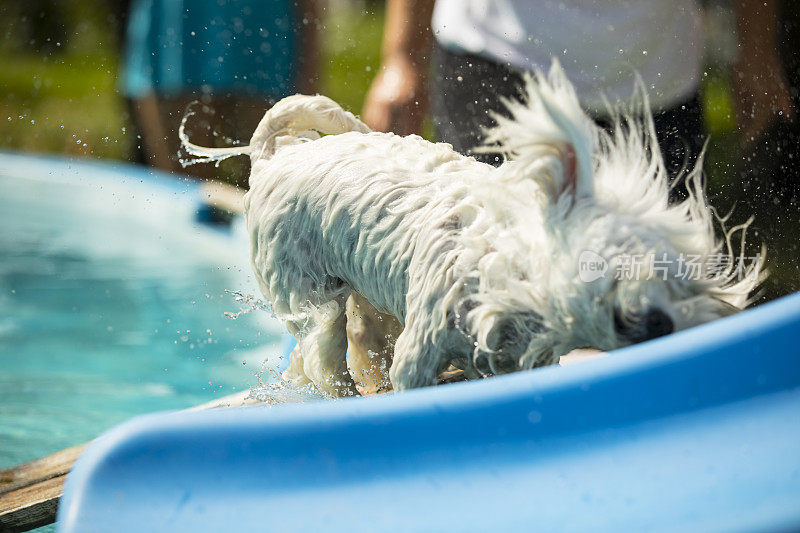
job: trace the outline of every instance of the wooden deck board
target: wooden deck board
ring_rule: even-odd
[[[0,495],[0,532],[19,532],[54,523],[59,500],[63,492],[63,487],[66,477],[65,473]]]

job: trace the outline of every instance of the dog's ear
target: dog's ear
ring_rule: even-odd
[[[556,201],[563,193],[570,192],[576,196],[591,196],[593,192],[592,176],[594,151],[598,141],[599,128],[582,110],[576,94],[558,62],[554,61],[549,73],[536,72],[535,76],[525,75],[524,97],[521,101],[504,100],[509,115],[492,114],[498,125],[487,131],[485,145],[480,151],[502,151],[509,160],[515,161],[521,178],[537,180],[548,195]]]
[[[561,180],[554,180],[553,186],[555,190],[551,191],[557,197],[566,192],[571,190],[574,194],[579,194],[578,173],[578,165],[577,156],[573,145],[567,142],[563,142],[558,144],[558,157],[561,168]],[[587,192],[582,185],[580,192]]]

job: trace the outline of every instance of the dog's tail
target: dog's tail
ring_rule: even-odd
[[[366,133],[371,131],[364,123],[329,98],[319,95],[314,96],[294,95],[281,100],[266,112],[255,131],[249,145],[224,148],[212,148],[199,146],[190,142],[185,132],[185,121],[194,113],[188,113],[183,119],[179,130],[179,134],[184,151],[196,158],[183,165],[201,162],[217,162],[232,156],[250,155],[252,161],[264,157],[270,157],[275,151],[276,139],[281,136],[291,136],[297,138],[317,138],[319,134],[339,134],[353,131]]]
[[[315,132],[323,134],[339,134],[354,131],[364,133],[371,132],[369,127],[329,98],[319,95],[314,96],[296,95],[281,100],[266,113],[255,131],[251,140],[251,158],[269,157],[274,153],[276,138],[283,135],[297,137],[316,138]]]

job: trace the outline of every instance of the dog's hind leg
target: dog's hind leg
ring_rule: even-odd
[[[320,391],[336,396],[349,396],[358,395],[355,383],[348,370],[346,360],[347,340],[346,333],[345,294],[335,299],[307,309],[308,319],[298,337],[299,354],[292,355],[299,362],[291,361],[294,366],[293,375],[301,379],[298,365],[302,364],[302,374],[312,381]],[[302,355],[298,359],[295,355]]]
[[[290,334],[298,341],[289,356],[289,365],[281,374],[282,379],[296,386],[301,387],[312,383],[311,379],[303,372],[303,359],[299,341],[301,337],[302,325],[296,321],[286,320],[286,326]]]
[[[391,364],[395,340],[403,328],[394,316],[378,312],[367,299],[356,291],[352,291],[347,301],[348,366],[353,377],[363,392],[379,392],[389,389],[388,370]]]
[[[283,380],[288,382],[296,386],[301,387],[313,382],[311,380],[304,372],[303,367],[304,362],[299,344],[296,344],[290,355],[290,362],[287,368],[283,372],[281,376]]]

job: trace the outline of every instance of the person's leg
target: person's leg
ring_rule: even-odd
[[[254,131],[267,110],[276,102],[265,95],[263,99],[245,95],[228,95],[224,97],[215,98],[213,105],[215,106],[217,123],[220,135],[216,141],[219,146],[245,145],[249,143]],[[221,163],[220,167],[227,181],[242,188],[248,188],[250,165],[249,157],[235,157]]]
[[[653,118],[658,142],[668,174],[673,181],[673,186],[670,197],[674,201],[679,201],[685,199],[687,195],[684,179],[687,172],[693,169],[702,150],[706,139],[701,102],[698,94],[687,101],[665,110],[654,113]]]
[[[491,111],[505,114],[505,107],[501,101],[503,97],[512,99],[521,97],[520,90],[524,85],[522,76],[519,72],[508,67],[476,56],[455,53],[437,46],[433,56],[435,68],[433,98],[433,119],[438,139],[452,145],[456,151],[470,155],[483,162],[498,165],[502,160],[499,155],[489,154],[474,154],[471,150],[483,143],[485,129],[496,124],[490,115]]]
[[[159,107],[159,100],[154,93],[147,96],[131,100],[131,107],[140,138],[138,147],[144,158],[144,162],[153,167],[168,171],[174,170],[174,165],[170,158],[169,148],[166,143],[169,135],[168,129],[165,125]]]

